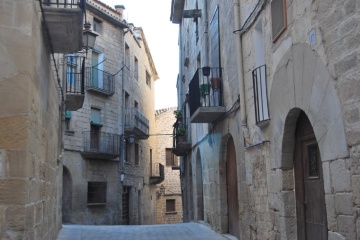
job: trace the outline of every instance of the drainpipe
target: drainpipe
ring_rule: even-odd
[[[244,78],[243,63],[242,42],[240,30],[235,33],[236,35],[237,33],[236,40],[237,59],[238,67],[239,84],[240,104],[240,110],[241,126],[245,140],[249,138],[249,134],[247,124],[246,110],[245,101],[245,85]],[[239,29],[241,28],[240,23],[240,0],[234,0],[234,13],[235,29]],[[246,140],[245,143],[246,145]]]
[[[204,2],[204,16],[205,20],[204,29],[205,47],[205,62],[204,66],[210,66],[210,60],[209,41],[208,28],[209,24],[208,11],[208,1],[206,0]]]

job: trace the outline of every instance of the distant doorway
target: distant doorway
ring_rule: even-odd
[[[67,167],[63,166],[63,181],[62,200],[62,222],[65,223],[71,223],[71,219],[72,201],[72,180],[71,175]]]
[[[228,215],[228,219],[229,233],[239,238],[240,238],[239,229],[239,222],[238,215],[239,211],[238,196],[237,173],[236,155],[234,143],[232,138],[230,138],[227,143],[226,160],[226,177],[227,193]]]
[[[319,240],[328,239],[327,234],[327,218],[322,168],[322,163],[317,141],[311,124],[305,113],[301,112],[296,125],[296,139],[294,159],[295,186],[296,202],[297,230],[298,238],[299,240],[308,239],[315,239]]]
[[[198,150],[196,158],[196,202],[197,220],[204,220],[204,209],[203,190],[203,181],[202,168],[200,152]]]

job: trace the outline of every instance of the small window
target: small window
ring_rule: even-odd
[[[286,4],[286,0],[272,0],[271,5],[272,26],[272,32],[273,42],[275,42],[285,30],[287,26]]]
[[[91,117],[90,115],[91,120],[91,124],[94,125],[102,127],[101,126],[103,125],[101,121],[101,114],[100,109],[92,108],[91,109]]]
[[[96,18],[94,18],[93,23],[93,30],[98,33],[101,33],[102,31],[102,21]]]
[[[169,167],[173,166],[174,159],[174,155],[171,148],[166,148],[166,166],[171,166]]]
[[[125,140],[125,162],[127,163],[131,163],[131,144],[127,141],[129,140]]]
[[[134,75],[135,79],[139,80],[138,79],[139,76],[138,75],[138,60],[135,56],[134,58]]]
[[[167,199],[166,202],[166,212],[174,212],[176,211],[175,204],[175,199]]]
[[[107,183],[105,182],[88,182],[88,186],[87,203],[91,205],[92,204],[102,204],[106,203],[106,193]]]
[[[151,89],[151,78],[150,74],[146,71],[146,83]]]
[[[130,48],[125,42],[125,65],[130,68]]]
[[[139,164],[139,145],[136,143],[134,144],[135,148],[135,155],[134,153],[135,159],[135,165],[138,166]]]

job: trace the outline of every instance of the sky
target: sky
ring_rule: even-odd
[[[177,106],[176,87],[176,83],[178,72],[178,54],[178,25],[171,23],[170,19],[171,9],[171,0],[158,0],[154,1],[148,0],[100,0],[113,8],[116,5],[125,5],[124,16],[128,23],[133,23],[135,27],[142,27],[152,55],[158,74],[160,78],[155,83],[155,110],[160,109]]]

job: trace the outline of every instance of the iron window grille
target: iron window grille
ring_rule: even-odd
[[[106,202],[106,197],[107,183],[105,182],[88,182],[88,189],[87,198],[87,202],[89,205],[94,204],[105,204]]]
[[[255,110],[255,116],[256,122],[257,124],[264,121],[269,120],[269,109],[268,105],[267,86],[267,76],[266,65],[261,65],[252,71],[253,81],[254,100]]]

